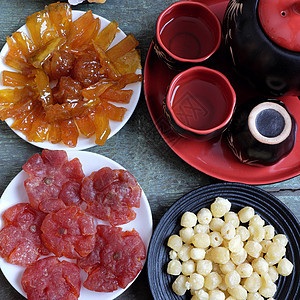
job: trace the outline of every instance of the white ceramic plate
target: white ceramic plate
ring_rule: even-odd
[[[136,215],[136,219],[128,223],[121,226],[124,230],[130,230],[134,228],[140,235],[148,251],[149,244],[152,233],[152,219],[151,210],[146,195],[142,191],[141,203],[140,208],[134,208]],[[67,151],[69,160],[77,157],[81,162],[85,176],[87,176],[103,167],[109,167],[113,169],[124,169],[122,166],[112,160],[100,155],[94,153],[82,151]],[[22,170],[10,183],[5,190],[0,201],[0,215],[8,208],[18,203],[28,202],[27,195],[24,186],[24,180],[29,176]],[[0,267],[4,275],[13,287],[26,298],[26,295],[21,286],[21,278],[25,268],[20,266],[10,264],[0,257]],[[119,289],[110,293],[94,292],[88,290],[82,286],[79,299],[82,300],[110,300],[115,298],[124,292],[130,285],[130,284],[124,289],[119,288]],[[87,275],[84,271],[81,271],[82,282],[84,281]],[[98,220],[94,219],[96,224],[109,224]],[[2,219],[0,221],[0,229],[3,225]]]
[[[137,82],[132,84],[127,85],[124,89],[130,89],[134,91],[129,104],[121,104],[113,103],[114,105],[119,106],[125,107],[127,110],[122,121],[123,122],[111,121],[110,119],[110,124],[111,132],[108,138],[110,138],[118,132],[127,122],[133,113],[135,109],[138,102],[140,96],[142,83],[141,82]],[[24,134],[19,131],[13,130],[17,135],[26,141],[38,147],[53,150],[53,149],[74,150],[81,150],[89,148],[95,146],[95,136],[88,138],[82,135],[79,136],[78,141],[76,147],[71,148],[63,144],[64,143],[53,144],[47,141],[41,142],[29,142]],[[7,53],[9,49],[7,43],[3,47],[0,53],[0,73],[5,70],[17,71],[4,64],[4,58]],[[126,37],[126,35],[121,29],[117,34],[110,47],[111,47]],[[100,16],[94,14],[94,17],[100,18],[101,22],[101,30],[111,22]],[[72,19],[75,20],[86,12],[80,11],[72,10]],[[29,33],[25,24],[19,29],[17,30],[26,33],[29,37]],[[14,119],[10,118],[5,120],[9,127],[13,124],[13,120]],[[7,88],[0,83],[0,89]],[[137,74],[141,74],[141,70],[137,70]]]

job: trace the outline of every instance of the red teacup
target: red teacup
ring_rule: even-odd
[[[182,70],[202,62],[209,58],[219,48],[221,41],[221,25],[218,19],[212,11],[205,5],[199,2],[185,1],[180,1],[173,4],[160,14],[157,21],[156,34],[154,41],[154,48],[159,57],[172,69]]]
[[[169,88],[163,105],[165,114],[172,128],[181,135],[186,136],[192,136],[205,140],[210,139],[219,135],[227,128],[231,120],[235,108],[236,100],[236,94],[228,79],[220,72],[206,67],[196,66],[179,73],[172,81]]]

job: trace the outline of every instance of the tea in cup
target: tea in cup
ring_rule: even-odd
[[[163,106],[166,117],[174,131],[183,136],[194,137],[203,140],[207,140],[220,135],[228,126],[231,120],[235,108],[236,100],[236,94],[229,81],[223,74],[216,70],[205,67],[197,66],[188,69],[175,76],[171,83],[164,100]]]
[[[206,60],[216,52],[220,45],[221,41],[221,25],[219,20],[213,12],[205,5],[201,3],[189,1],[180,1],[173,4],[160,14],[157,21],[156,32],[154,43],[154,48],[158,56],[172,69],[182,70],[200,63]]]

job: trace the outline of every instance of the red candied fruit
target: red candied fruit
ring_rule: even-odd
[[[21,281],[22,286],[27,295],[28,300],[44,299],[45,300],[66,300],[64,299],[72,300],[79,299],[81,285],[80,270],[76,264],[66,261],[59,261],[57,257],[51,256],[36,261],[33,265],[28,267],[24,272]]]
[[[0,232],[0,255],[9,263],[23,266],[27,266],[33,263],[42,255],[48,255],[49,251],[43,244],[40,237],[41,233],[40,227],[45,217],[45,214],[32,208],[28,203],[19,203],[7,209],[3,214],[4,226]]]
[[[81,197],[87,204],[86,212],[102,220],[107,221],[112,225],[119,225],[127,223],[136,218],[136,214],[132,208],[140,206],[141,188],[132,174],[125,170],[118,170],[120,169],[113,170],[109,167],[105,167],[95,172],[94,172],[89,176],[85,177],[82,183],[81,192]]]
[[[134,229],[131,231],[124,231],[119,227],[104,225],[98,225],[97,227],[96,242],[94,250],[86,257],[78,260],[78,266],[88,272],[88,278],[83,284],[87,289],[100,292],[111,292],[115,290],[119,287],[124,288],[136,277],[143,267],[143,261],[146,256],[146,251],[144,243],[138,233]]]
[[[57,211],[60,209],[70,205],[78,205],[81,203],[80,192],[80,185],[84,175],[81,164],[78,158],[68,161],[67,153],[63,150],[50,150],[44,149],[41,154],[34,154],[23,166],[23,170],[30,176],[24,183],[30,204],[35,208],[47,213]]]
[[[92,216],[87,215],[79,206],[70,206],[55,213],[51,213],[46,216],[41,226],[41,230],[42,232],[41,237],[46,247],[58,257],[64,256],[68,258],[78,258],[86,256],[93,250],[95,243],[95,238],[96,228]]]

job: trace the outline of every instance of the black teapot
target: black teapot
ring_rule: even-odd
[[[223,21],[224,44],[232,59],[232,65],[239,75],[247,79],[255,89],[270,97],[279,97],[285,95],[291,95],[300,96],[300,0],[231,0],[226,9]]]

